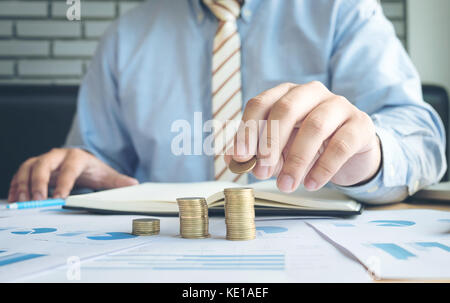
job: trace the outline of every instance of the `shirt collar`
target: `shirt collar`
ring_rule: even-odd
[[[241,17],[240,17],[244,22],[248,23],[250,22],[256,8],[256,5],[259,0],[245,0],[243,7],[241,9]],[[189,0],[194,11],[194,13],[197,23],[201,24],[204,20],[208,9],[202,2],[202,0]]]

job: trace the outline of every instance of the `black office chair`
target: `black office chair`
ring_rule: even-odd
[[[6,199],[11,178],[21,163],[28,158],[46,152],[52,148],[64,145],[65,138],[70,128],[75,110],[78,86],[0,86],[0,199]],[[448,139],[449,129],[449,105],[448,96],[445,89],[437,86],[423,85],[424,99],[432,105],[440,115],[446,127]],[[447,172],[445,178],[449,178]]]
[[[11,178],[21,163],[28,158],[46,152],[52,148],[63,145],[75,112],[78,86],[32,86],[26,85],[8,86],[0,86],[0,199],[6,199]]]
[[[450,161],[450,147],[449,136],[450,130],[449,123],[450,117],[449,106],[449,98],[446,90],[442,87],[434,85],[423,85],[422,87],[424,100],[432,106],[439,114],[443,122],[445,128],[446,134],[446,140],[447,148],[446,146],[447,156],[447,161]],[[450,181],[449,170],[448,168],[442,180],[443,181]]]

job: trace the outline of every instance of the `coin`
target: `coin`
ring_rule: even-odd
[[[142,218],[140,219],[134,219],[132,222],[132,233],[133,235],[142,236],[148,236],[155,235],[159,234],[160,230],[160,221],[159,219],[149,218]]]
[[[255,155],[254,157],[253,157],[249,160],[245,162],[238,162],[233,159],[230,162],[228,166],[231,172],[235,173],[236,174],[241,174],[250,172],[255,166],[257,160]]]
[[[225,211],[226,235],[226,239],[238,241],[255,239],[256,235],[255,216],[254,204],[255,202],[253,190],[252,188],[228,188],[224,189],[225,203]]]
[[[184,198],[177,198],[177,203],[179,208],[180,230],[180,234],[182,238],[196,239],[207,238],[210,236],[208,231],[209,227],[208,208],[207,204],[205,199],[200,197],[188,197]]]

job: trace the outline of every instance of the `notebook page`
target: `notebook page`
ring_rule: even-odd
[[[94,201],[123,202],[131,202],[154,201],[173,203],[176,203],[176,198],[185,197],[207,197],[228,187],[235,187],[239,185],[229,182],[222,182],[212,181],[210,182],[184,183],[145,183],[133,186],[80,195],[70,196],[68,200],[69,204],[80,202],[84,200]]]

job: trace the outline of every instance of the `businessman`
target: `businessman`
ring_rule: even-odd
[[[444,129],[438,115],[422,99],[420,78],[376,0],[216,0],[195,0],[177,1],[151,0],[118,19],[107,31],[102,40],[80,87],[76,117],[64,148],[57,148],[28,160],[21,165],[11,183],[9,201],[47,198],[49,185],[55,187],[54,197],[66,197],[75,185],[96,189],[129,186],[145,181],[164,182],[223,180],[246,182],[276,177],[279,190],[289,193],[302,184],[309,190],[317,190],[325,185],[333,187],[354,198],[369,203],[383,203],[401,201],[421,188],[438,181],[446,170]],[[199,112],[205,120],[214,119],[219,122],[212,131],[216,156],[201,152],[178,154],[173,152],[174,121],[184,121],[193,126]],[[220,139],[227,126],[225,121],[266,121],[265,126],[255,131],[238,128],[232,156],[223,156],[231,143]],[[255,154],[258,160],[251,176],[233,175],[226,167],[231,158],[240,162],[249,160]],[[257,142],[266,142],[268,146],[278,146],[263,155]],[[270,127],[276,123],[279,131],[273,132]]]

